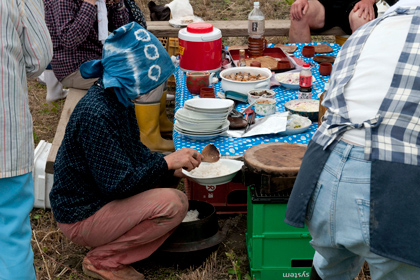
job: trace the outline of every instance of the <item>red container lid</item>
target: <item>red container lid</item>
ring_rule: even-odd
[[[205,33],[211,33],[213,30],[213,25],[209,23],[203,22],[197,22],[195,23],[191,23],[187,25],[187,32],[200,34]]]

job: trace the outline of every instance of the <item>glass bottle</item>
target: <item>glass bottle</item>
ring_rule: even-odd
[[[248,53],[250,57],[255,57],[262,56],[265,48],[265,41],[264,37],[265,27],[265,17],[263,13],[260,9],[259,2],[254,2],[254,6],[253,10],[249,13],[248,18]]]

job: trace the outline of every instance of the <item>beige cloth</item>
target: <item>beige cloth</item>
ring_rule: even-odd
[[[64,87],[88,90],[98,78],[84,79],[81,75],[79,70],[76,71],[66,77],[61,81],[61,83]]]

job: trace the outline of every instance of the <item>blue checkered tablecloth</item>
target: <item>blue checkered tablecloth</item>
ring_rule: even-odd
[[[193,148],[201,151],[207,144],[212,143],[219,149],[222,156],[227,157],[240,156],[244,154],[246,150],[252,146],[264,143],[275,142],[281,142],[307,144],[318,127],[315,121],[305,133],[282,137],[277,134],[265,135],[242,138],[220,136],[214,139],[208,140],[192,140],[175,131],[173,133],[173,140],[177,151],[183,147]],[[318,70],[319,64],[313,61],[313,58],[307,58],[302,56],[301,51],[304,45],[328,44],[333,48],[333,52],[327,55],[337,56],[340,49],[340,45],[332,43],[312,43],[306,44],[300,43],[296,43],[297,49],[293,54],[295,56],[306,62],[313,63],[312,73],[315,79],[313,83],[313,89],[312,93],[314,99],[318,99],[318,97],[324,90],[324,82],[320,77]],[[186,75],[178,66],[175,73],[176,85],[176,89],[175,112],[184,106],[185,101],[194,97],[188,90],[186,86]],[[293,99],[297,99],[298,94],[298,90],[288,90],[281,86],[270,88],[276,92],[277,108],[277,112],[285,112],[284,103]],[[236,108],[240,111],[249,104],[239,103]],[[223,92],[219,82],[215,86],[215,92]],[[328,79],[329,77],[323,78]]]

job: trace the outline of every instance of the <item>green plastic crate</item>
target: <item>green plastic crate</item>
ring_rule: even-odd
[[[291,279],[306,280],[310,279],[310,274],[311,268],[290,268],[256,269],[252,269],[251,267],[251,279],[256,280],[270,280]]]
[[[310,244],[311,237],[307,228],[295,228],[284,223],[287,204],[287,200],[279,200],[267,198],[262,200],[256,197],[254,191],[254,187],[249,187],[247,193],[247,232],[246,236],[248,255],[251,271],[255,275],[256,279],[270,280],[271,279],[281,279],[279,275],[285,273],[299,273],[297,274],[289,274],[285,279],[300,275],[307,280],[305,272],[310,272],[313,257],[315,252],[313,248]]]

